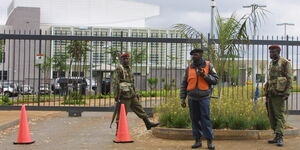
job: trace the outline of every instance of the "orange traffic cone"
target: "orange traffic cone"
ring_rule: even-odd
[[[133,141],[131,139],[128,127],[127,118],[125,110],[125,108],[124,104],[121,104],[119,119],[117,134],[116,139],[113,141],[116,143],[132,143]]]
[[[21,118],[19,124],[18,137],[17,142],[14,142],[14,144],[31,144],[35,142],[36,141],[32,141],[30,136],[30,132],[29,130],[27,118],[25,105],[22,105],[21,112]]]

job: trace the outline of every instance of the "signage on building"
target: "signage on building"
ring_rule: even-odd
[[[36,54],[36,64],[43,64],[44,62],[44,54]]]

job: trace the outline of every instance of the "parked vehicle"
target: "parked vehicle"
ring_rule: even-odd
[[[22,85],[18,88],[20,88],[20,94],[24,94],[22,95],[29,94],[33,94],[34,92],[33,88],[29,85]]]
[[[81,77],[69,77],[71,78],[61,77],[63,78],[59,78],[55,79],[54,83],[53,83],[51,88],[54,93],[54,94],[58,94],[62,95],[66,94],[67,91],[80,91],[81,94],[85,94],[85,92],[88,86],[87,80],[85,78]]]
[[[9,82],[2,82],[0,83],[0,87],[1,91],[0,89],[1,94],[5,94],[4,95],[9,97],[14,96],[18,96],[19,92],[19,89],[17,83]]]
[[[111,79],[109,78],[105,78],[102,82],[101,89],[102,87],[102,94],[109,94],[110,92],[111,83]]]
[[[97,87],[97,85],[96,81],[92,79],[91,81],[90,78],[85,78],[85,79],[87,83],[87,88],[86,86],[87,90],[90,90],[90,86],[91,84],[91,89],[95,91],[96,91]]]
[[[40,94],[43,94],[41,95],[46,94],[50,94],[51,92],[51,91],[48,84],[41,84],[39,90]]]

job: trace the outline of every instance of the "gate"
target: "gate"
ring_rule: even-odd
[[[195,43],[201,43],[201,46],[208,46],[200,39],[184,39],[177,31],[160,33],[138,32],[133,31],[129,32],[87,31],[74,32],[64,31],[45,32],[30,32],[24,33],[18,32],[0,34],[1,49],[0,62],[0,89],[2,102],[0,106],[0,110],[20,109],[21,104],[26,104],[28,110],[53,110],[74,112],[91,111],[113,111],[114,105],[114,97],[112,91],[113,72],[118,61],[117,57],[121,52],[128,51],[132,57],[131,62],[135,80],[135,85],[142,97],[140,101],[147,111],[152,111],[152,108],[165,102],[166,98],[178,96],[180,85],[185,69],[190,62],[189,53]],[[262,90],[267,75],[268,65],[270,61],[268,50],[268,45],[277,44],[282,46],[281,56],[290,60],[293,68],[293,89],[286,109],[292,114],[300,114],[300,105],[298,101],[300,91],[299,50],[300,42],[295,38],[261,37],[263,38],[246,41],[234,41],[240,51],[233,56],[222,56],[217,39],[208,39],[208,43],[214,47],[216,51],[209,50],[206,58],[212,61],[220,76],[219,84],[214,88],[223,89],[223,93],[239,95],[246,94],[249,98],[254,99],[256,88],[260,89],[258,97],[262,98]],[[237,86],[247,87],[247,92],[235,93],[232,89]],[[214,59],[213,53],[219,59]]]
[[[114,104],[114,100],[112,84],[113,74],[115,67],[118,62],[118,57],[121,52],[129,51],[132,57],[131,62],[135,80],[135,85],[139,92],[142,96],[140,100],[142,104],[148,112],[155,106],[161,104],[165,101],[165,97],[177,94],[184,69],[188,65],[187,57],[188,51],[192,48],[192,44],[201,41],[198,39],[185,39],[178,36],[178,33],[139,33],[131,32],[131,37],[126,33],[121,32],[111,33],[109,37],[105,31],[89,33],[81,31],[77,32],[72,35],[67,31],[43,32],[36,32],[16,33],[18,32],[0,34],[2,63],[0,65],[1,96],[2,100],[1,110],[5,110],[20,109],[21,105],[26,104],[28,110],[51,110],[75,112],[90,111],[113,111]]]

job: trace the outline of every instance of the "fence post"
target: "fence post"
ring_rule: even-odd
[[[39,68],[38,71],[39,69],[38,74],[38,106],[40,106],[40,86],[41,82],[40,84],[41,70],[41,64],[39,64],[38,67]],[[39,39],[39,54],[41,54],[41,39]],[[41,29],[39,34],[42,35],[42,31]]]

